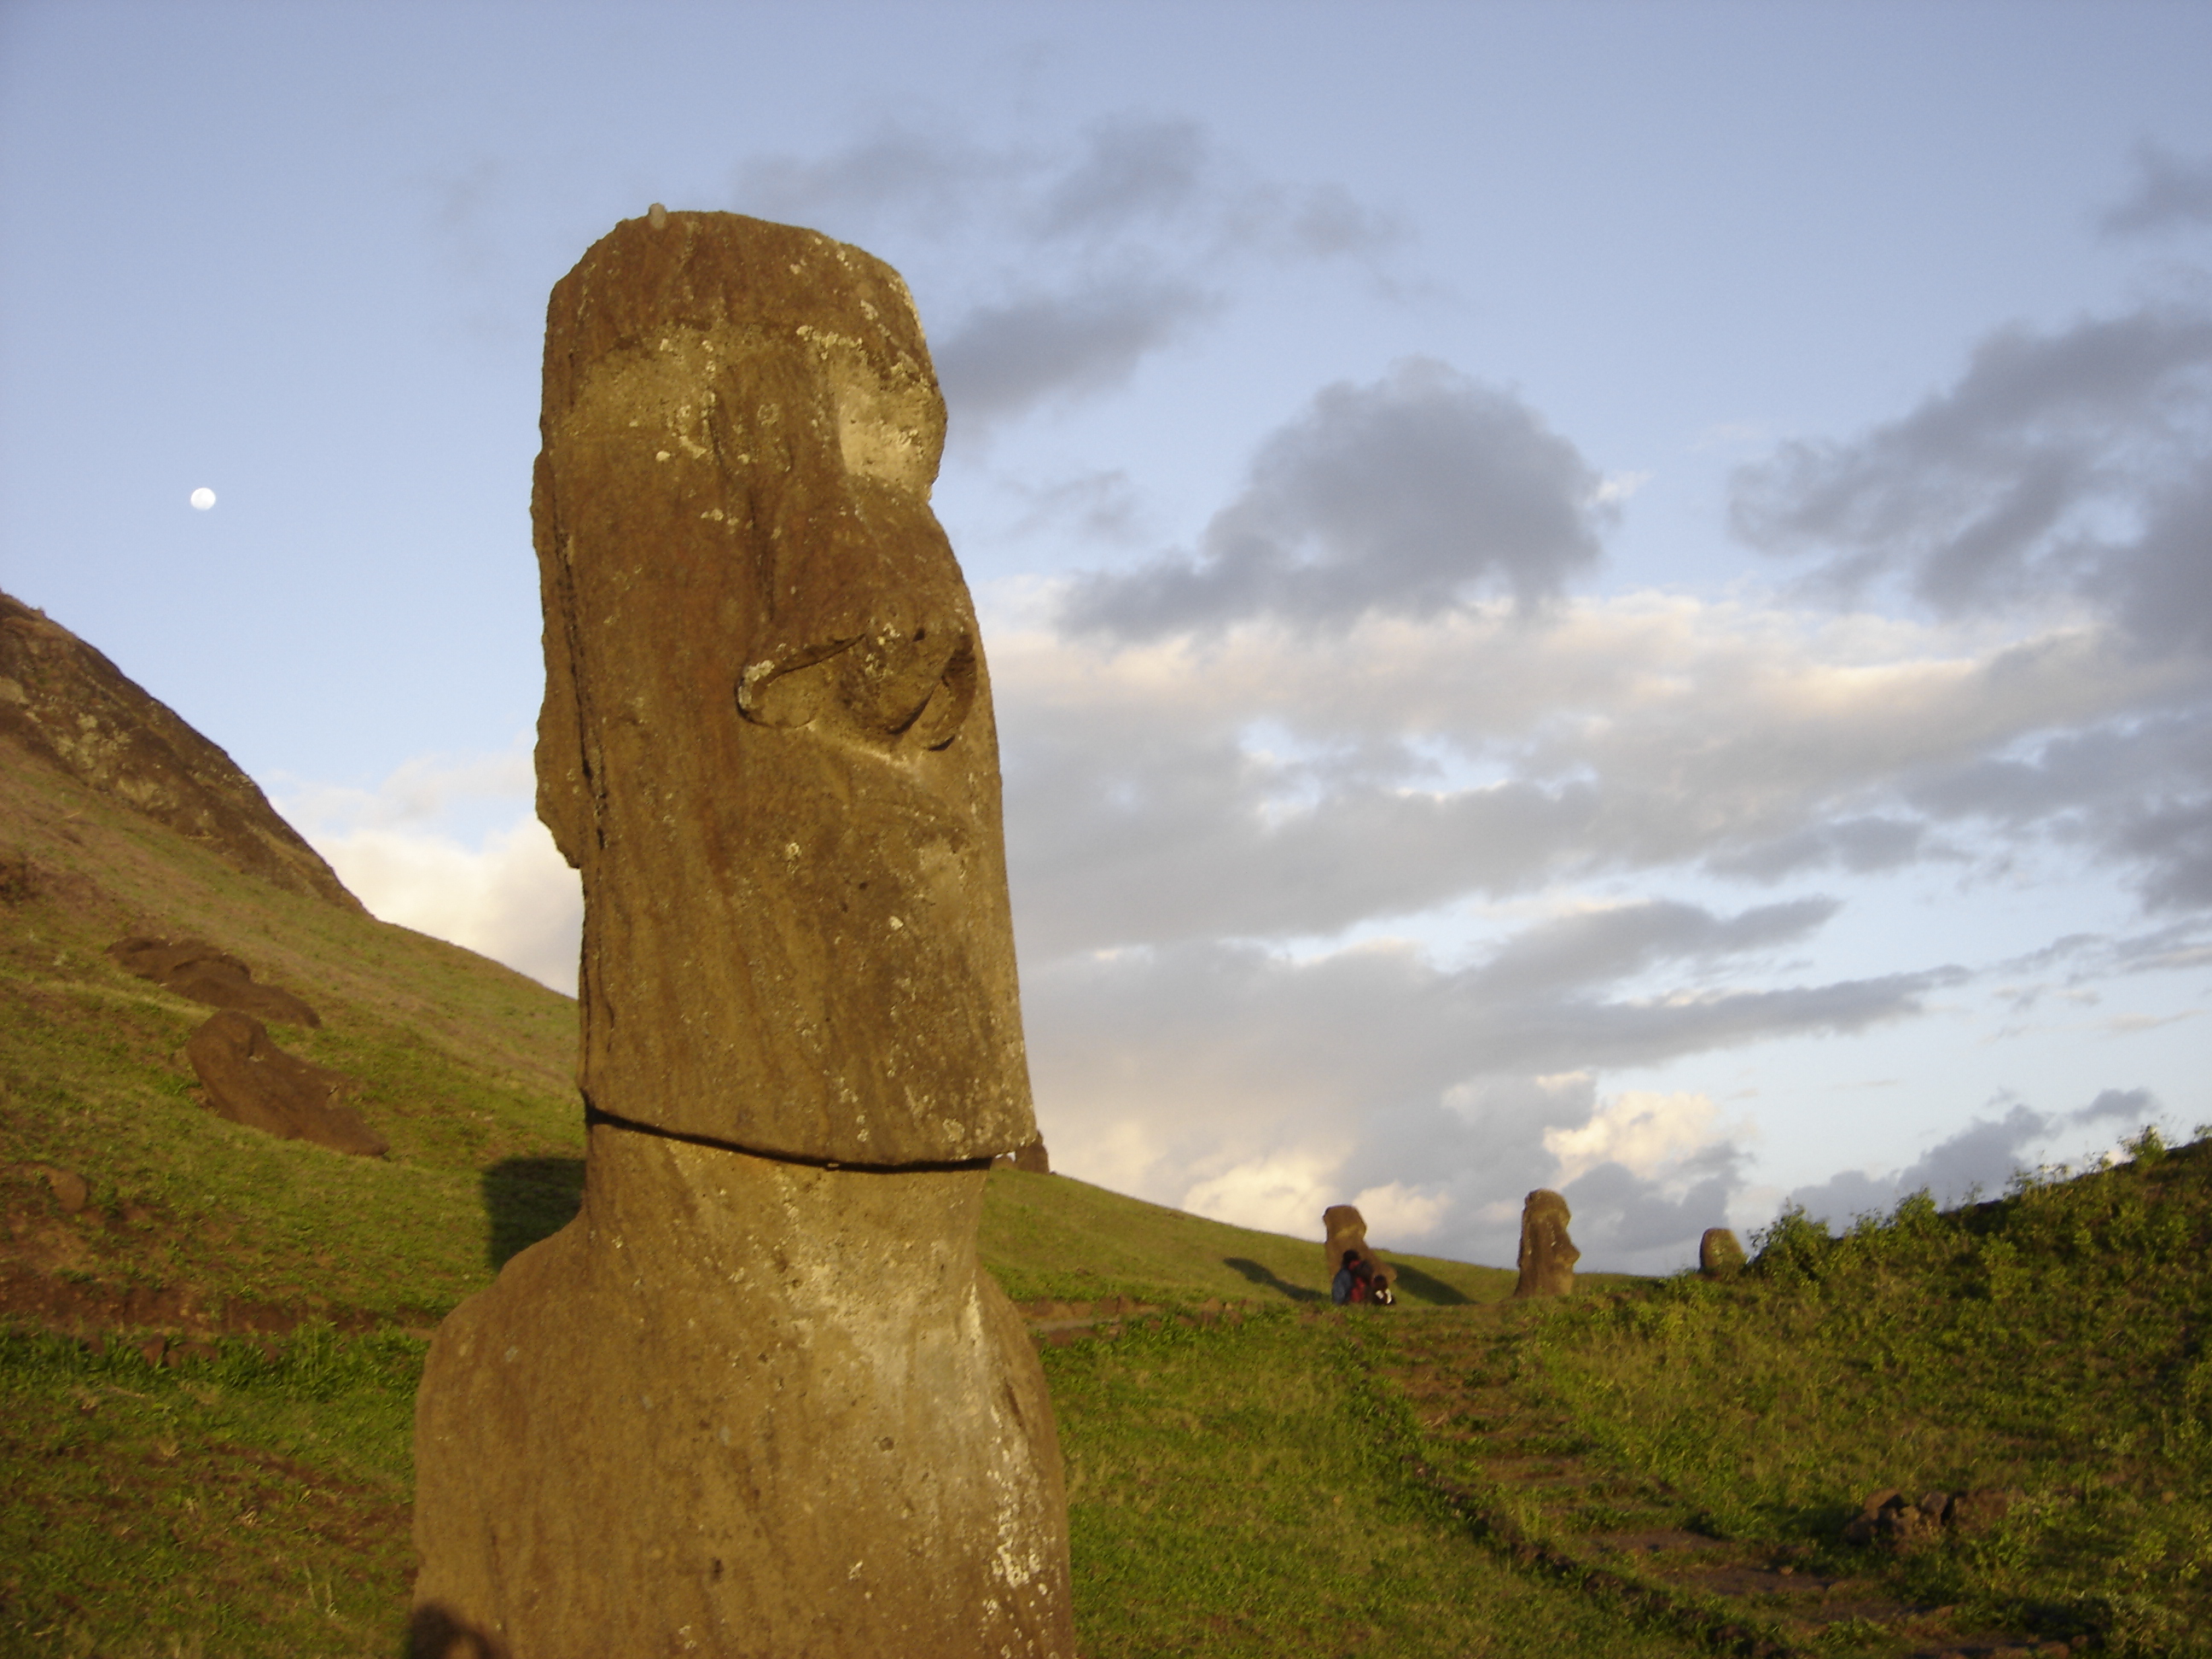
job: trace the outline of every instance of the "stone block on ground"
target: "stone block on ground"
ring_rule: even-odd
[[[279,988],[257,983],[246,963],[203,939],[187,939],[174,940],[134,936],[109,945],[106,953],[127,971],[202,1005],[242,1012],[259,1020],[317,1028],[322,1024],[318,1015],[302,999]]]
[[[341,1152],[382,1158],[389,1146],[341,1097],[354,1085],[346,1075],[308,1062],[278,1048],[258,1021],[233,1010],[217,1012],[194,1032],[185,1050],[214,1111],[226,1119],[283,1139],[301,1139]]]

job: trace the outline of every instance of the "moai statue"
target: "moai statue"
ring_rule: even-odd
[[[1350,1205],[1328,1206],[1323,1212],[1325,1279],[1332,1279],[1343,1265],[1346,1250],[1354,1250],[1366,1262],[1374,1276],[1386,1285],[1391,1280],[1390,1270],[1369,1248],[1366,1239],[1366,1224],[1358,1209]]]
[[[801,228],[657,208],[596,243],[551,296],[534,506],[548,681],[538,737],[539,811],[584,882],[580,1082],[589,1127],[585,1202],[572,1225],[524,1253],[442,1326],[427,1361],[416,1424],[416,1654],[562,1659],[666,1653],[826,1659],[1073,1655],[1064,1485],[1045,1382],[1021,1319],[978,1264],[979,1212],[992,1156],[1035,1141],[1009,921],[994,714],[971,600],[928,500],[943,442],[944,410],[912,301],[896,273],[866,253]]]
[[[1717,1227],[1705,1230],[1701,1237],[1699,1249],[1699,1270],[1702,1276],[1710,1279],[1732,1277],[1741,1271],[1745,1265],[1745,1253],[1732,1230]]]
[[[1573,1291],[1575,1265],[1580,1255],[1567,1231],[1572,1215],[1565,1198],[1554,1190],[1539,1189],[1528,1194],[1525,1201],[1517,1261],[1519,1276],[1514,1293],[1516,1298],[1569,1295]]]

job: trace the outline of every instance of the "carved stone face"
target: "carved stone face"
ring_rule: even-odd
[[[596,1107],[621,1117],[783,1155],[882,1165],[976,1158],[1034,1140],[1006,898],[994,724],[972,603],[928,498],[942,447],[944,411],[911,302],[895,273],[866,254],[811,233],[724,214],[674,214],[621,224],[556,289],[549,314],[545,404],[534,511],[545,606],[548,684],[538,745],[539,811],[585,884],[583,1087]]]

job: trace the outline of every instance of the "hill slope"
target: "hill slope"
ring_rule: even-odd
[[[520,1248],[566,1221],[580,1187],[581,1124],[570,1079],[575,1041],[574,1003],[485,958],[371,918],[224,754],[58,624],[0,594],[0,1214],[9,1237],[0,1266],[0,1308],[81,1331],[144,1328],[191,1335],[286,1328],[307,1316],[426,1328]],[[1018,1298],[1311,1299],[1327,1285],[1317,1246],[1177,1213],[1068,1180],[999,1172],[992,1182],[984,1257]],[[286,1050],[356,1079],[362,1115],[392,1145],[389,1158],[371,1161],[242,1128],[204,1109],[182,1046],[210,1010],[123,971],[105,951],[128,935],[203,938],[247,963],[258,980],[299,994],[322,1016],[320,1029],[273,1031]],[[1510,1276],[1396,1255],[1413,1299],[1447,1303],[1503,1295]],[[56,1203],[46,1170],[82,1176],[90,1197],[72,1214]]]
[[[428,1330],[514,1253],[567,1220],[580,1191],[583,1133],[572,1082],[575,1004],[495,963],[368,916],[224,756],[63,629],[9,602],[0,609],[0,1653],[285,1655],[390,1652],[406,1604],[410,1402]],[[1365,1624],[1405,1651],[1455,1652],[1460,1633],[1507,1607],[1521,1635],[1496,1651],[1537,1652],[1563,1613],[1559,1601],[1406,1514],[1356,1420],[1343,1417],[1338,1338],[1311,1317],[1327,1282],[1318,1243],[1220,1224],[1060,1177],[997,1170],[986,1192],[984,1261],[1051,1331],[1072,1465],[1091,1495],[1078,1503],[1079,1540],[1103,1539],[1127,1472],[1154,1468],[1146,1436],[1181,1436],[1190,1412],[1225,1410],[1238,1425],[1207,1444],[1226,1530],[1208,1549],[1242,1554],[1249,1583],[1314,1600],[1290,1620],[1250,1619],[1249,1651]],[[204,938],[315,1009],[320,1026],[273,1028],[286,1050],[355,1079],[358,1109],[391,1149],[375,1160],[266,1136],[209,1111],[181,1049],[210,1010],[122,969],[106,948],[139,936]],[[1150,1429],[1115,1403],[1125,1379],[1088,1335],[1134,1304],[1274,1310],[1210,1328],[1168,1417]],[[1146,1593],[1157,1610],[1115,1636],[1110,1595],[1092,1615],[1099,1651],[1155,1652],[1168,1631],[1213,1629],[1214,1611],[1174,1577],[1187,1526],[1164,1510],[1147,1532],[1170,1572]],[[1399,1255],[1407,1309],[1490,1304],[1510,1290],[1511,1273]],[[1372,1547],[1377,1524],[1407,1551],[1389,1589],[1343,1595],[1329,1581]],[[1590,1653],[1674,1653],[1678,1645],[1571,1613]],[[1261,1479],[1246,1464],[1245,1436],[1287,1440]],[[1349,1495],[1354,1501],[1317,1533],[1297,1512]]]

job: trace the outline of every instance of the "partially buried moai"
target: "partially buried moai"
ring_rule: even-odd
[[[1570,1295],[1573,1291],[1575,1266],[1580,1256],[1567,1231],[1572,1215],[1564,1195],[1549,1189],[1530,1191],[1525,1200],[1517,1261],[1518,1274],[1514,1297],[1520,1298]]]
[[[441,1328],[426,1367],[416,1419],[416,1654],[542,1659],[668,1653],[722,1656],[1072,1656],[1065,1496],[1045,1382],[1021,1320],[978,1264],[979,1211],[991,1156],[1035,1141],[1009,925],[992,700],[969,595],[928,501],[942,444],[944,410],[911,298],[890,267],[817,234],[728,215],[655,210],[604,237],[553,292],[534,507],[549,674],[538,749],[540,812],[585,886],[580,1080],[590,1127],[583,1209],[569,1227],[520,1255]]]
[[[1366,1237],[1366,1224],[1358,1207],[1348,1205],[1328,1206],[1323,1212],[1325,1278],[1332,1279],[1343,1265],[1346,1253],[1351,1250],[1368,1264],[1371,1274],[1388,1284],[1395,1274],[1369,1248]]]

